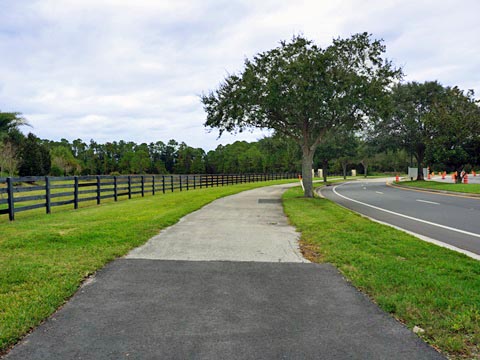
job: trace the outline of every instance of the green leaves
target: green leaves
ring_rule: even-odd
[[[256,55],[253,59],[245,61],[245,68],[241,74],[228,76],[217,90],[201,97],[207,116],[205,126],[219,129],[221,135],[224,131],[233,132],[241,132],[248,128],[267,128],[296,141],[302,148],[304,164],[302,168],[306,196],[313,196],[311,184],[311,161],[318,145],[322,143],[326,133],[340,127],[350,130],[361,128],[366,118],[377,118],[387,99],[387,89],[394,81],[401,78],[401,70],[394,68],[391,63],[381,58],[386,49],[380,40],[372,40],[368,33],[353,35],[350,39],[333,39],[333,44],[323,50],[312,41],[300,36],[294,36],[290,42],[282,41],[278,47]]]
[[[376,108],[385,91],[385,87],[400,77],[402,72],[380,57],[386,49],[379,40],[372,41],[367,33],[355,35],[348,39],[335,39],[333,44],[325,49],[320,48],[311,41],[300,36],[293,37],[290,42],[282,41],[277,48],[256,55],[253,59],[245,61],[245,69],[241,74],[228,76],[218,89],[201,97],[207,116],[205,126],[223,131],[242,131],[250,127],[269,128],[295,139],[301,144],[310,146],[320,142],[319,137],[334,126],[347,125],[351,127],[358,127],[364,115],[374,116]]]
[[[419,167],[424,167],[424,157],[430,164],[434,163],[440,165],[443,169],[446,165],[451,170],[461,170],[468,160],[473,154],[476,142],[480,141],[480,110],[474,98],[472,91],[465,93],[456,87],[445,87],[436,81],[429,81],[422,83],[413,82],[397,85],[393,88],[390,113],[386,115],[382,121],[378,123],[375,129],[376,134],[375,139],[377,144],[383,145],[384,148],[403,148],[415,155]]]

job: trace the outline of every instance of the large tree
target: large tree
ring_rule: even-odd
[[[336,159],[341,165],[344,178],[346,180],[347,172],[347,167],[357,154],[358,145],[358,139],[354,132],[341,128],[334,130],[327,133],[323,142],[319,145],[314,158],[314,162],[317,166],[322,168],[323,178],[325,183],[327,180],[329,162]]]
[[[19,172],[19,176],[40,176],[49,174],[51,167],[51,155],[46,145],[41,143],[41,141],[33,133],[29,133],[23,145],[21,153],[22,161],[20,165]]]
[[[432,135],[426,140],[427,146],[427,157],[433,162],[443,164],[454,169],[457,173],[457,182],[461,182],[463,177],[462,172],[465,166],[472,158],[468,151],[472,144],[480,140],[480,109],[478,105],[479,101],[475,99],[473,89],[465,93],[457,87],[446,87],[443,96],[435,101],[430,112],[426,117],[425,123],[432,129]]]
[[[302,149],[302,173],[306,197],[313,197],[312,172],[312,164],[315,151],[327,132],[333,128],[340,126],[351,128],[360,127],[363,120],[369,117],[375,117],[386,89],[393,81],[401,76],[401,72],[393,67],[391,63],[381,58],[386,49],[380,40],[372,40],[368,33],[354,35],[347,39],[334,39],[332,45],[322,48],[301,36],[294,37],[290,42],[282,41],[277,48],[256,55],[253,59],[245,61],[245,67],[242,73],[228,76],[218,89],[202,96],[202,101],[207,115],[206,126],[219,129],[220,135],[225,131],[232,132],[255,128],[268,128],[296,141]]]
[[[434,107],[444,96],[445,88],[435,80],[423,83],[413,82],[398,84],[394,87],[391,98],[391,111],[382,121],[378,123],[375,129],[376,135],[375,143],[382,145],[386,148],[404,148],[416,158],[418,170],[417,180],[424,180],[423,170],[428,141],[434,136],[437,130],[434,122],[428,120],[430,117]]]

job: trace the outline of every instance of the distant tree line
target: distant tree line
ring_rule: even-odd
[[[237,141],[231,144],[217,146],[215,150],[208,151],[171,140],[165,143],[161,141],[139,144],[122,140],[100,144],[91,139],[88,143],[80,139],[69,141],[63,138],[59,141],[43,140],[31,133],[25,136],[19,130],[19,126],[28,125],[19,113],[0,113],[0,118],[4,117],[9,119],[9,126],[1,129],[0,136],[0,168],[1,176],[36,176],[49,175],[58,176],[71,175],[150,174],[251,173],[280,172],[301,172],[301,148],[296,142],[279,135],[265,137],[255,142]],[[317,149],[313,162],[314,169],[323,169],[324,174],[345,174],[354,168],[363,173],[364,166],[368,164],[369,171],[402,171],[408,164],[407,151],[396,151],[389,149],[378,154],[371,149],[367,156],[364,150],[369,145],[358,136],[346,132],[330,137],[329,141]]]
[[[238,141],[232,144],[220,145],[214,150],[206,152],[202,149],[192,147],[183,142],[179,143],[172,139],[165,143],[161,141],[140,144],[120,140],[102,144],[90,139],[90,143],[79,139],[71,141],[64,139],[59,141],[43,140],[31,133],[26,136],[19,131],[19,126],[29,124],[17,113],[10,113],[8,118],[10,125],[0,131],[0,176],[40,176],[45,175],[62,176],[66,175],[149,174],[245,173],[278,172],[297,172],[299,168],[299,150],[297,145],[286,142],[279,136],[267,137],[256,142]]]

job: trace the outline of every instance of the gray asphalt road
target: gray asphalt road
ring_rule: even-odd
[[[385,313],[352,286],[330,264],[319,265],[305,262],[298,249],[298,235],[283,214],[280,198],[287,185],[252,190],[218,200],[183,219],[129,254],[126,258],[114,261],[101,271],[60,310],[13,349],[8,356],[9,360],[44,359],[281,359],[443,359],[440,355],[401,324]]]
[[[326,188],[322,190],[322,195],[348,208],[381,221],[386,222],[416,233],[471,252],[480,255],[480,199],[467,198],[400,189],[387,186],[384,181],[356,181]]]

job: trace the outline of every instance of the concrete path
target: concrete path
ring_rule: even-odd
[[[283,185],[256,189],[220,199],[204,207],[200,210],[186,216],[173,226],[168,228],[142,246],[132,251],[126,258],[133,259],[144,259],[210,261],[214,260],[225,261],[293,262],[309,262],[301,254],[298,248],[298,234],[294,227],[290,226],[284,214],[281,204],[281,195],[287,186]]]
[[[296,242],[297,234],[287,223],[278,200],[284,186],[254,190],[219,200],[187,217],[123,259],[112,262],[97,273],[93,280],[84,285],[66,305],[13,349],[6,359],[292,359],[444,359],[402,325],[383,312],[367,298],[347,283],[332,265],[304,263],[299,254]]]

